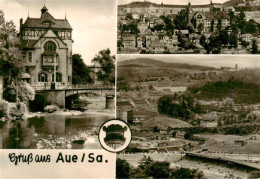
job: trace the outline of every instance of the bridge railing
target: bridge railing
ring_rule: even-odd
[[[113,89],[114,87],[114,85],[108,84],[104,85],[106,84],[81,84],[69,85],[65,85],[57,84],[56,83],[55,88],[51,88],[51,85],[39,85],[31,86],[36,90],[49,90],[53,89],[58,90],[67,89],[65,90],[72,89],[95,89],[108,88]]]
[[[114,88],[114,85],[108,84],[77,84],[73,85],[67,85],[67,89],[85,89],[94,88],[92,89],[97,88]]]

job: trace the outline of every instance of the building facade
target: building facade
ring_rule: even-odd
[[[32,87],[43,87],[47,88],[49,87],[54,88],[58,86],[66,86],[72,84],[72,42],[73,44],[72,35],[72,29],[66,17],[63,19],[55,19],[49,12],[45,5],[41,10],[41,14],[40,18],[35,18],[27,17],[26,21],[23,24],[23,19],[20,20],[20,30],[19,34],[21,41],[21,47],[23,52],[23,56],[27,62],[26,64],[28,76],[28,81]]]
[[[186,5],[182,5],[162,4],[164,3],[158,4],[146,1],[144,2],[140,1],[136,1],[128,4],[118,6],[118,12],[122,13],[122,12],[126,13],[130,13],[135,14],[133,13],[146,14],[151,14],[158,17],[162,15],[166,15],[165,16],[173,14],[177,14],[182,10],[187,8],[187,6]],[[200,5],[190,5],[190,10],[194,12],[198,12],[196,11],[203,12],[218,12],[223,11],[224,5],[219,3],[213,3],[211,0],[210,4]]]

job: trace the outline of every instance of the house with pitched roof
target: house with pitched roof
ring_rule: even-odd
[[[60,85],[64,85],[64,86],[72,84],[72,42],[73,44],[72,35],[72,28],[66,18],[62,19],[57,19],[52,16],[48,11],[47,7],[45,5],[41,10],[41,14],[39,18],[33,18],[29,17],[23,23],[23,19],[20,19],[20,30],[19,35],[21,42],[21,48],[23,53],[23,57],[27,60],[26,66],[29,79],[28,80],[31,86],[35,87],[38,86],[45,86],[45,87],[49,85],[55,88],[55,86]]]

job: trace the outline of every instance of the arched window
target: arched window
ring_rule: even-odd
[[[47,51],[56,51],[56,44],[55,43],[51,41],[47,41],[44,45],[44,50]]]
[[[62,75],[60,73],[56,73],[56,82],[62,82]],[[52,74],[52,82],[54,82],[54,74]]]
[[[47,74],[43,73],[40,73],[38,76],[38,82],[47,82],[48,80]]]

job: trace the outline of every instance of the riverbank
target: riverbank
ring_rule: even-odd
[[[27,116],[27,118],[38,117],[42,117],[48,115],[52,115],[56,114],[57,115],[74,116],[88,114],[92,114],[100,115],[111,116],[111,118],[115,118],[115,111],[110,109],[106,109],[100,110],[101,109],[96,110],[92,109],[89,109],[85,111],[69,110],[61,110],[50,113],[46,112],[30,112]]]
[[[47,139],[41,138],[38,139],[36,145],[36,149],[86,149],[90,148],[97,149],[101,148],[101,147],[98,141],[98,137],[91,132],[83,132],[81,131],[71,136],[63,137],[56,138],[51,135],[49,135],[49,137]]]
[[[68,110],[61,110],[50,113],[46,112],[29,113],[24,120],[13,120],[15,121],[8,120],[0,124],[0,148],[7,149],[12,149],[16,148],[23,149],[83,149],[87,148],[96,149],[101,148],[98,141],[98,132],[101,125],[106,121],[115,117],[115,111],[110,109],[96,110],[91,109],[91,110],[82,111]]]

